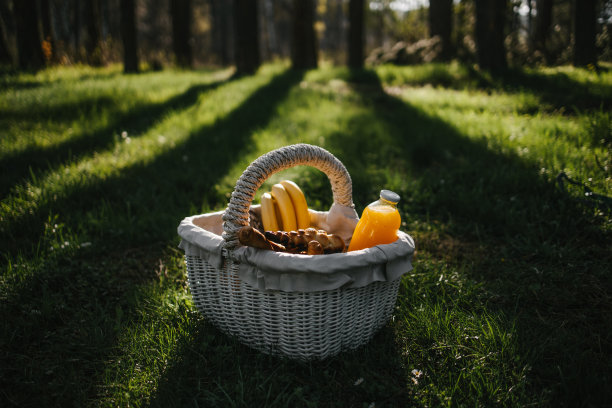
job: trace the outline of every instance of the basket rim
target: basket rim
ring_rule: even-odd
[[[264,254],[268,257],[283,259],[287,258],[304,259],[308,259],[312,261],[329,261],[341,259],[349,257],[354,258],[362,257],[367,258],[382,251],[385,255],[387,260],[392,260],[397,256],[402,256],[414,254],[415,249],[415,245],[413,237],[403,231],[398,230],[398,240],[388,244],[381,244],[355,251],[329,254],[323,256],[294,253],[269,251],[256,248],[240,246],[231,252],[238,255],[243,252]],[[221,211],[192,215],[184,218],[179,226],[178,231],[179,236],[184,240],[189,243],[200,247],[204,250],[217,251],[217,242],[222,243],[224,240],[222,236],[193,223],[194,219],[212,215],[223,215],[225,211]],[[193,232],[202,236],[203,239],[210,240],[213,245],[202,246],[202,240],[194,240],[193,235],[188,232]],[[312,273],[320,273],[320,270],[313,270]],[[378,261],[370,261],[367,263],[378,263]],[[239,260],[243,256],[233,257]]]
[[[243,246],[229,251],[225,250],[223,238],[194,224],[193,219],[205,216],[219,216],[221,212],[191,216],[184,219],[179,227],[179,234],[182,239],[180,246],[187,255],[193,255],[206,260],[219,269],[223,268],[224,262],[229,259],[238,265],[238,275],[251,285],[263,290],[274,290],[307,292],[336,289],[340,287],[362,287],[376,281],[392,281],[413,270],[412,257],[415,249],[412,237],[402,231],[398,232],[398,240],[390,244],[386,244],[347,253],[320,255],[303,255],[269,251]]]

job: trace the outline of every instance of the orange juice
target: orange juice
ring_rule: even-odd
[[[399,199],[398,195],[388,190],[382,190],[380,199],[372,203],[365,208],[361,217],[355,229],[349,246],[348,251],[353,251],[371,247],[376,245],[392,243],[398,239],[397,235],[401,222],[401,218],[396,206]]]

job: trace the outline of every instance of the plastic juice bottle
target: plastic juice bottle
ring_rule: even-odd
[[[392,243],[398,239],[397,235],[401,222],[401,218],[396,206],[400,199],[399,195],[389,190],[381,190],[380,195],[380,199],[370,204],[365,208],[361,217],[355,229],[349,246],[348,251],[353,251],[371,247],[376,245]]]

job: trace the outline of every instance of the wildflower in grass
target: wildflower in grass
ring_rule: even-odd
[[[423,373],[422,371],[417,369],[413,369],[411,372],[413,376],[411,379],[414,384],[417,385],[418,385],[419,381],[419,377],[420,379],[423,375]]]

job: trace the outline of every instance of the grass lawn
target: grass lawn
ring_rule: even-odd
[[[263,66],[255,76],[232,79],[230,70],[166,71],[124,76],[119,68],[53,68],[34,74],[1,73],[0,94],[0,406],[126,406],[197,407],[542,406],[593,407],[612,405],[612,208],[603,196],[612,196],[612,71],[597,73],[574,68],[528,69],[492,76],[458,64],[379,68],[355,72],[331,67],[296,73],[282,64]],[[185,216],[223,209],[237,179],[252,160],[277,147],[300,142],[320,145],[341,159],[352,176],[354,199],[358,213],[385,187],[401,194],[402,229],[416,238],[415,270],[404,276],[393,317],[367,346],[325,361],[300,363],[259,354],[220,332],[199,315],[191,302],[176,227]],[[331,204],[330,184],[322,173],[300,166],[272,176],[261,191],[283,178],[293,179],[304,189],[311,208],[325,211]],[[562,172],[596,194],[585,194],[584,188],[556,178]]]

